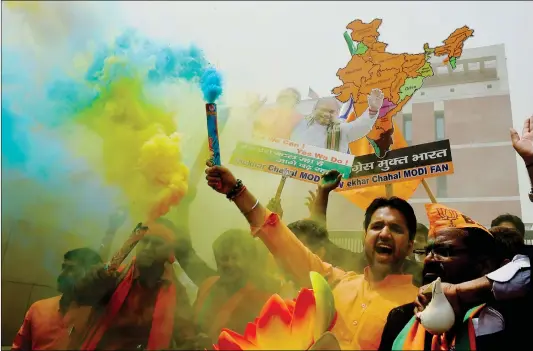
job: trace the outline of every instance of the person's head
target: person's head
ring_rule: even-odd
[[[281,91],[278,95],[276,101],[277,104],[281,106],[288,107],[295,107],[301,100],[301,96],[297,89],[291,88],[286,88]]]
[[[411,255],[410,254],[410,259],[417,262],[423,262],[425,255],[425,250],[427,243],[429,229],[424,225],[420,223],[417,223],[417,227],[416,232],[414,239],[413,251]]]
[[[364,245],[365,255],[373,273],[383,276],[387,274],[399,272],[406,257],[412,249],[417,225],[416,217],[413,209],[407,201],[397,197],[388,198],[376,198],[368,207],[365,212],[364,225],[365,230]]]
[[[220,281],[226,284],[239,282],[248,279],[248,276],[254,265],[254,262],[257,257],[257,246],[255,241],[249,231],[237,229],[230,229],[221,234],[214,242],[212,246],[218,272],[220,277]]]
[[[314,108],[313,115],[314,121],[319,124],[326,126],[335,121],[335,120],[339,115],[340,110],[340,106],[336,98],[332,97],[328,97],[326,98],[322,98],[318,100]]]
[[[432,203],[425,206],[430,225],[423,271],[423,283],[429,283],[439,277],[446,283],[456,284],[475,279],[497,268],[496,242],[490,231],[480,224],[459,211],[440,204]]]
[[[497,255],[495,258],[497,265],[504,265],[512,260],[514,256],[521,253],[524,246],[524,241],[522,236],[518,230],[512,228],[500,226],[491,228],[490,231],[494,237],[496,244],[496,251]]]
[[[99,254],[94,250],[87,248],[79,248],[66,252],[64,255],[61,272],[57,279],[57,285],[58,291],[64,294],[71,291],[75,283],[85,275],[88,269],[97,264],[103,263]]]
[[[426,256],[424,260],[423,277],[424,284],[429,283],[440,277],[442,281],[453,284],[457,284],[476,279],[490,272],[495,268],[494,259],[496,255],[496,243],[493,236],[485,230],[473,227],[469,228],[446,227],[436,230],[435,234],[430,236],[426,250]]]
[[[491,227],[505,227],[509,228],[516,229],[522,237],[523,240],[525,236],[525,226],[522,220],[518,217],[514,215],[508,214],[504,214],[495,218],[491,223]]]
[[[150,268],[162,267],[166,262],[170,262],[174,256],[174,251],[176,239],[177,228],[169,219],[160,218],[155,221],[147,224],[148,229],[146,233],[136,246],[136,266],[141,269]]]
[[[289,224],[288,227],[307,248],[322,259],[325,258],[327,251],[327,246],[330,242],[327,230],[323,226],[316,222],[308,219],[304,219]]]

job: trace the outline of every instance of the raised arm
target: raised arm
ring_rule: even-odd
[[[191,245],[181,246],[175,250],[175,256],[178,262],[189,278],[198,288],[207,278],[217,275],[217,271],[208,266],[206,262],[199,256]]]
[[[372,129],[379,115],[379,111],[383,103],[384,96],[380,89],[373,89],[368,97],[368,103],[369,107],[362,115],[350,122],[340,124],[341,133],[342,137],[347,139],[350,142],[358,140],[368,134]]]
[[[318,184],[315,198],[311,205],[310,204],[311,219],[321,224],[325,227],[327,227],[327,209],[329,198],[330,192],[336,189],[340,183],[342,176],[339,172],[335,170],[331,170],[323,174]]]
[[[279,216],[264,208],[248,189],[226,168],[222,166],[212,166],[209,162],[206,171],[208,185],[218,192],[227,196],[239,209],[248,221],[252,229],[252,234],[258,236],[264,243],[286,272],[291,274],[300,286],[310,287],[309,272],[313,271],[321,273],[332,285],[347,273],[324,262],[305,247],[279,218]]]
[[[532,203],[533,201],[533,115],[525,120],[521,137],[515,129],[511,129],[511,138],[513,146],[515,150],[520,156],[522,158],[527,169],[532,189],[530,191],[529,196]]]

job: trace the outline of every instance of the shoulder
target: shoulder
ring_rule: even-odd
[[[55,296],[50,298],[39,300],[33,303],[30,307],[30,309],[43,309],[54,308],[59,308],[59,302],[61,298],[61,296]]]
[[[50,298],[39,300],[33,303],[28,310],[27,315],[30,316],[37,313],[40,314],[48,314],[52,311],[58,310],[59,308],[59,302],[61,298],[61,296],[56,296]]]
[[[402,328],[409,322],[414,315],[415,303],[408,303],[395,308],[391,309],[387,317],[387,324],[395,325]]]

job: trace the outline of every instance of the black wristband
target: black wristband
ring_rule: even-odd
[[[234,199],[235,197],[239,192],[242,189],[243,185],[242,181],[239,179],[237,179],[237,181],[235,185],[233,187],[226,195],[227,199],[230,200]]]

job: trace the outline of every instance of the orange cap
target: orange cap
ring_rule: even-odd
[[[437,203],[425,204],[425,206],[430,225],[428,237],[435,237],[436,231],[445,228],[477,228],[485,231],[488,235],[492,235],[489,230],[482,225],[463,214],[459,211]]]

